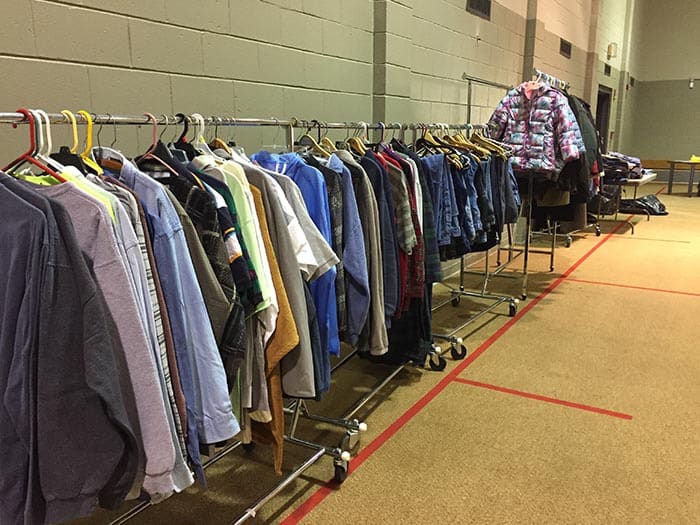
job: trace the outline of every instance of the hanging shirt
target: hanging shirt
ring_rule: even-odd
[[[342,177],[341,173],[335,171],[322,164],[320,160],[311,155],[304,158],[306,162],[320,171],[324,177],[327,189],[333,242],[331,248],[340,257],[343,252],[343,200]],[[339,334],[343,337],[347,330],[347,302],[345,288],[345,273],[343,260],[339,260],[336,266],[336,304],[338,319],[338,326]]]
[[[264,333],[263,345],[274,332],[278,309],[274,288],[264,246],[262,242],[259,222],[256,215],[253,197],[240,166],[230,161],[220,164],[211,156],[202,155],[195,158],[191,163],[195,168],[215,179],[226,184],[235,202],[235,207],[241,226],[241,231],[257,276],[259,280],[263,301],[256,305],[255,311],[259,313],[259,319],[263,323]]]
[[[348,166],[352,174],[353,184],[356,193],[359,211],[362,222],[365,247],[368,258],[370,293],[371,298],[369,320],[369,351],[374,355],[384,355],[388,350],[388,337],[384,315],[383,271],[381,245],[381,231],[379,223],[379,214],[377,202],[369,180],[365,171],[355,160],[349,152],[342,150],[335,154]]]
[[[198,443],[215,443],[232,438],[240,429],[232,411],[224,370],[188,250],[182,227],[175,211],[160,185],[142,173],[130,162],[117,153],[119,159],[123,164],[118,178],[135,191],[141,200],[153,232],[153,247],[171,321],[181,380],[187,404],[188,420],[188,453],[199,479],[204,480]],[[102,148],[105,154],[115,155],[106,148]]]
[[[332,244],[332,237],[328,196],[325,180],[318,170],[308,165],[296,154],[273,155],[263,151],[251,156],[251,160],[270,170],[287,175],[300,187],[309,215],[326,241],[328,245]],[[322,348],[332,355],[339,355],[340,349],[335,291],[335,282],[336,272],[334,266],[312,283],[310,287],[316,308],[318,317]]]
[[[111,184],[96,176],[88,176],[89,180],[118,198],[119,202],[115,210],[122,226],[128,224],[132,227],[138,253],[136,261],[131,263],[137,266],[138,279],[142,282],[138,292],[146,296],[141,298],[146,331],[150,342],[160,382],[164,403],[171,410],[165,410],[173,442],[180,446],[175,446],[175,463],[173,471],[173,479],[175,490],[179,492],[193,484],[194,479],[185,461],[186,447],[183,428],[175,396],[165,342],[165,338],[160,309],[157,299],[151,266],[145,244],[145,233],[139,215],[137,201],[130,192],[116,185]],[[139,485],[131,495],[132,499],[138,498],[141,486]],[[128,229],[124,229],[128,240]],[[126,216],[121,215],[121,209],[125,212]],[[130,241],[125,241],[125,245],[130,245]]]
[[[98,504],[114,509],[122,503],[144,462],[137,415],[126,406],[134,407],[133,389],[128,388],[126,368],[115,356],[103,303],[78,245],[70,219],[62,206],[44,198],[3,174],[0,178],[0,212],[3,228],[0,232],[2,266],[6,270],[0,282],[4,312],[0,334],[0,382],[3,386],[4,403],[0,404],[0,457],[3,467],[0,473],[0,521],[10,523],[61,522],[85,516]]]
[[[387,174],[383,166],[379,163],[378,158],[372,151],[368,150],[360,160],[360,164],[365,170],[372,184],[379,210],[382,248],[382,254],[384,285],[385,315],[387,319],[387,327],[390,327],[391,318],[398,310],[400,291],[400,276],[398,247],[391,189]]]
[[[139,316],[137,303],[123,262],[119,255],[108,212],[102,204],[76,187],[73,183],[69,182],[54,186],[35,186],[36,190],[65,206],[71,217],[81,249],[91,261],[97,284],[100,288],[115,324],[126,361],[136,397],[139,418],[146,457],[146,475],[143,488],[150,494],[161,497],[171,494],[176,488],[172,476],[175,460],[175,443],[172,441],[156,367],[155,359]]]
[[[256,188],[252,188],[262,232],[273,280],[277,293],[280,312],[276,330],[269,342],[266,352],[266,365],[265,374],[267,378],[270,413],[270,421],[266,425],[253,420],[253,432],[256,437],[264,441],[271,440],[272,444],[275,470],[278,474],[282,473],[285,421],[280,362],[299,342],[299,336],[296,327],[286,291],[286,287],[282,278],[269,231],[261,192]]]
[[[270,234],[292,312],[300,341],[298,346],[288,353],[281,361],[283,387],[285,394],[291,397],[306,398],[316,398],[316,364],[318,360],[314,359],[309,321],[309,316],[304,293],[304,284],[294,251],[294,246],[288,226],[288,217],[284,211],[278,195],[271,187],[270,178],[257,167],[249,164],[244,164],[245,175],[253,186],[260,190]]]
[[[328,160],[327,166],[341,175],[343,198],[343,236],[342,255],[346,275],[347,321],[348,326],[345,339],[351,346],[356,347],[361,333],[366,324],[370,309],[370,292],[368,266],[369,255],[366,250],[366,240],[363,233],[363,229],[353,184],[353,179],[349,169],[343,163],[338,156],[334,154]]]

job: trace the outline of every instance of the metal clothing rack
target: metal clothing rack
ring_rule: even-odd
[[[310,413],[304,400],[296,400],[284,410],[292,415],[285,441],[314,450],[313,454],[302,464],[291,472],[268,493],[245,511],[234,523],[238,524],[254,517],[262,507],[326,454],[334,458],[335,472],[335,481],[341,483],[345,480],[351,455],[349,451],[354,449],[359,443],[359,434],[367,429],[367,425],[353,417],[410,363],[405,363],[398,366],[368,392],[341,418],[330,418]],[[203,117],[204,124],[219,126],[260,127],[281,127],[287,129],[287,146],[292,150],[295,140],[295,129],[306,129],[307,133],[314,129],[335,129],[372,131],[398,130],[402,139],[406,130],[413,130],[414,136],[428,125],[420,124],[345,122],[322,122],[314,120],[263,118],[239,118],[224,116]],[[201,119],[181,114],[175,115],[118,115],[89,113],[93,125],[169,126],[202,123]],[[346,434],[338,447],[329,447],[295,437],[298,423],[301,417],[308,419],[336,425],[346,429]],[[210,457],[203,465],[204,469],[209,467],[240,446],[250,448],[239,441],[233,441],[218,451],[211,447],[208,452]],[[110,525],[121,525],[150,507],[151,501],[142,501],[111,522]],[[28,123],[24,114],[16,112],[0,112],[0,122],[15,126]],[[438,348],[434,348],[429,354],[431,369],[442,370],[447,365]],[[49,121],[54,124],[71,124],[71,120],[62,113],[48,113]],[[354,351],[334,365],[332,372],[341,367],[356,355],[358,351]],[[75,117],[77,124],[89,124],[88,117],[76,112]],[[431,128],[444,128],[444,124],[430,124]]]
[[[464,276],[467,272],[464,256],[460,257],[460,281],[458,289],[443,282],[437,283],[448,289],[451,297],[431,308],[433,312],[448,304],[457,307],[460,303],[462,297],[470,297],[487,300],[491,303],[471,316],[459,325],[446,333],[433,333],[433,339],[446,341],[450,346],[451,356],[455,359],[463,359],[467,354],[467,349],[463,342],[463,338],[454,336],[459,332],[483,316],[493,311],[502,304],[507,302],[509,306],[509,315],[514,316],[517,311],[518,300],[512,296],[492,294],[487,292],[488,281],[490,276],[500,272],[505,266],[500,267],[500,248],[498,252],[499,260],[499,269],[495,272],[489,272],[489,249],[485,253],[485,263],[484,280],[480,291],[472,291],[465,288]],[[474,130],[478,129],[487,132],[487,126],[480,124],[471,124],[473,89],[473,84],[503,89],[511,89],[511,86],[483,79],[463,73],[462,79],[467,81],[467,123],[449,127],[457,129]],[[506,225],[508,237],[512,241],[512,232],[511,225]],[[511,249],[508,263],[512,260],[512,247]]]

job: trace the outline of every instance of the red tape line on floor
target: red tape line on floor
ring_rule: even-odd
[[[453,381],[475,360],[481,355],[526,314],[555,289],[575,270],[627,223],[621,222],[613,230],[601,239],[559,277],[552,282],[545,290],[526,304],[515,316],[511,318],[465,359],[454,368],[434,387],[407,410],[378,436],[358,453],[356,457],[352,459],[349,465],[349,473],[353,472],[404,426]],[[336,486],[331,480],[318,489],[306,500],[281,522],[282,525],[293,525],[298,523],[335,490]],[[628,220],[634,217],[630,215]]]
[[[639,290],[673,294],[684,295],[696,297],[700,296],[700,292],[688,292],[675,290],[665,289],[624,284],[589,280],[573,278],[569,277],[567,281],[596,285],[616,287]]]
[[[493,390],[499,392],[510,394],[526,398],[560,405],[614,417],[622,419],[631,420],[633,416],[623,413],[609,410],[578,403],[572,402],[550,397],[517,390],[499,386],[470,380],[458,377],[453,381],[463,384]]]

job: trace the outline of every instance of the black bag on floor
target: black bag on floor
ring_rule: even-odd
[[[637,214],[662,215],[668,215],[665,205],[660,201],[656,195],[650,195],[652,194],[635,199],[624,199],[620,201],[620,207],[619,212],[624,213]]]
[[[594,195],[590,202],[588,204],[588,211],[596,215],[599,211],[601,215],[614,215],[616,212],[616,202],[621,189],[621,187],[617,185],[604,185],[602,191]]]

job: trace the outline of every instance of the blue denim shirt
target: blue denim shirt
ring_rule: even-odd
[[[329,205],[325,179],[319,170],[306,164],[300,156],[294,153],[278,155],[262,151],[251,156],[251,160],[256,162],[266,169],[287,175],[295,182],[300,189],[310,217],[321,233],[328,244],[332,247],[332,236]],[[339,355],[340,351],[335,284],[337,270],[333,267],[309,285],[317,312],[322,348],[333,355]]]
[[[122,170],[116,177],[130,187],[139,196],[153,232],[153,250],[170,320],[181,383],[187,406],[188,452],[198,478],[203,481],[204,477],[198,443],[215,443],[229,439],[239,432],[240,428],[233,414],[224,370],[180,221],[176,212],[160,184],[141,172],[131,163],[124,158]]]
[[[361,332],[367,321],[370,309],[370,297],[369,278],[364,238],[358,207],[350,171],[337,155],[332,155],[328,161],[328,167],[341,174],[342,178],[343,206],[343,259],[346,272],[346,289],[348,320],[348,326],[347,335],[349,344],[356,347]]]
[[[431,185],[436,221],[436,227],[439,246],[446,246],[450,244],[453,237],[460,238],[461,231],[453,181],[450,172],[447,158],[443,153],[422,158],[423,167]]]

